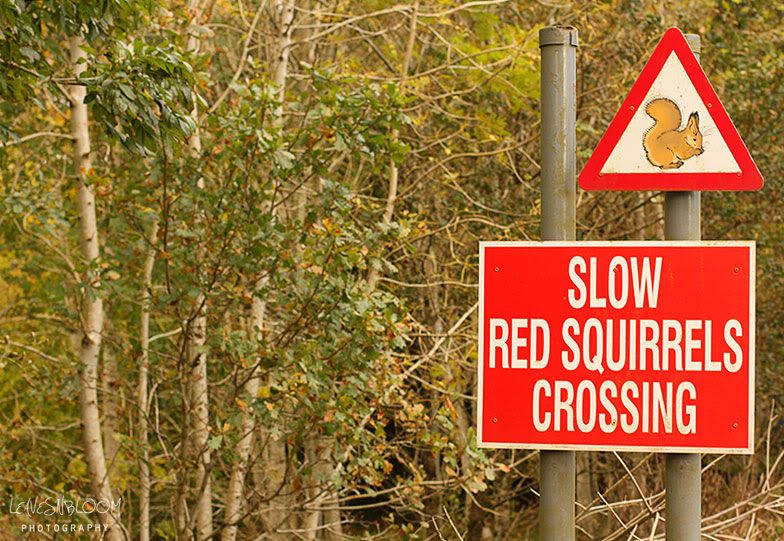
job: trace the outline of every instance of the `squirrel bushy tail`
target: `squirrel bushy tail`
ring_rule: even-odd
[[[644,137],[644,144],[646,148],[650,147],[657,138],[662,134],[669,131],[677,130],[680,126],[682,120],[680,110],[676,103],[669,99],[665,98],[661,98],[650,101],[645,110],[648,115],[654,119],[655,123],[646,133]]]

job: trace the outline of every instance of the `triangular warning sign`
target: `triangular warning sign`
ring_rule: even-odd
[[[756,190],[762,188],[763,178],[680,30],[672,27],[663,36],[579,177],[579,185],[585,190]]]

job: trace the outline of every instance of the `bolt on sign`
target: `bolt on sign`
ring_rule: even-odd
[[[763,179],[750,154],[680,30],[672,28],[665,33],[579,176],[580,187],[590,190],[757,190],[762,187]]]
[[[480,280],[478,378],[478,443],[480,447],[709,453],[752,453],[754,422],[754,302],[755,246],[753,242],[623,242],[480,242]]]

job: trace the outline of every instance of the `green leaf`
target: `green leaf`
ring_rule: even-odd
[[[220,448],[223,440],[223,436],[221,435],[217,435],[212,437],[208,440],[208,447],[212,450],[216,450]]]
[[[26,57],[31,61],[38,61],[41,57],[35,50],[28,47],[20,47],[19,51],[22,55]]]
[[[293,168],[296,157],[290,152],[284,149],[277,149],[275,152],[275,160],[277,164],[281,169],[288,170]]]

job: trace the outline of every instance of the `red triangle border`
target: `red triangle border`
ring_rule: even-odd
[[[755,163],[679,28],[670,28],[666,32],[638,77],[579,176],[579,186],[586,190],[655,190],[678,191],[713,190],[737,191],[744,190],[759,190],[763,184],[763,178]],[[741,170],[737,173],[666,173],[662,172],[646,173],[600,173],[603,167],[672,52],[677,55],[698,94]]]

